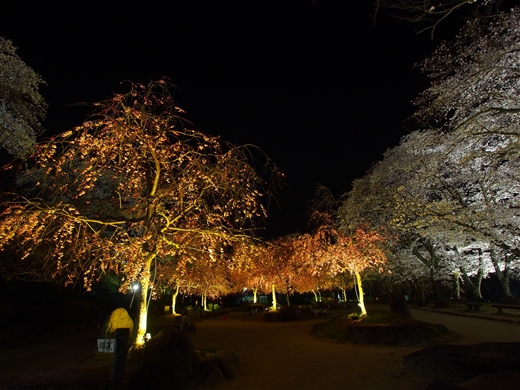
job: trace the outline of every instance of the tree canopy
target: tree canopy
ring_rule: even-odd
[[[376,13],[382,8],[389,10],[393,17],[420,25],[421,29],[420,32],[431,31],[432,38],[438,25],[450,18],[455,18],[455,15],[459,16],[463,15],[467,18],[477,15],[488,16],[497,14],[499,6],[505,1],[501,0],[449,0],[445,1],[437,0],[375,0]]]
[[[0,37],[0,146],[16,157],[22,157],[31,152],[37,137],[43,131],[41,121],[45,116],[47,105],[39,92],[39,86],[45,84],[40,76],[16,54],[16,49],[10,40]]]
[[[37,255],[42,263],[54,264],[54,275],[63,275],[72,282],[81,276],[87,288],[99,274],[110,270],[124,274],[123,289],[136,281],[140,283],[143,295],[139,333],[141,338],[146,328],[146,299],[149,287],[153,287],[152,271],[156,260],[173,258],[189,261],[195,252],[203,253],[207,261],[215,261],[232,241],[245,240],[267,213],[262,203],[270,194],[272,179],[278,172],[268,159],[266,168],[271,177],[263,177],[255,171],[246,148],[228,144],[217,138],[188,128],[189,123],[182,118],[183,112],[172,99],[169,85],[164,79],[144,85],[131,83],[129,91],[97,104],[97,110],[90,119],[71,131],[59,135],[49,142],[37,145],[29,169],[20,174],[18,181],[22,194],[15,195],[2,205],[2,223],[0,229],[0,247],[16,248],[23,258]]]
[[[454,41],[441,44],[431,57],[423,62],[422,67],[432,80],[431,86],[416,100],[418,109],[412,118],[418,129],[402,139],[400,145],[386,152],[383,159],[372,168],[365,177],[354,182],[353,189],[344,201],[340,213],[343,224],[367,223],[374,227],[384,226],[399,238],[394,247],[397,259],[409,259],[411,253],[423,264],[435,270],[432,279],[448,281],[456,274],[473,275],[495,273],[503,281],[504,295],[511,296],[506,277],[519,266],[518,213],[520,167],[518,163],[519,107],[519,19],[520,12],[517,7],[507,14],[502,14],[486,20],[478,18],[467,23]],[[394,261],[394,265],[402,267],[403,262]]]

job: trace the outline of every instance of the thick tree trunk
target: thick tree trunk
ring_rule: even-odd
[[[345,288],[340,288],[340,290],[341,290],[343,294],[344,300],[346,302],[348,301],[347,297],[346,290]]]
[[[461,292],[460,283],[460,276],[458,272],[454,272],[454,276],[453,274],[454,280],[454,299],[459,300],[460,302],[461,296],[460,290]]]
[[[426,303],[428,293],[431,289],[431,287],[429,283],[425,282],[423,278],[414,278],[412,282],[413,289],[414,289],[416,294],[416,298],[418,306],[424,306]]]
[[[139,308],[139,314],[137,332],[135,343],[135,346],[138,348],[144,346],[145,342],[145,338],[147,327],[148,298],[148,294],[150,279],[150,274],[151,266],[152,262],[157,255],[154,253],[148,253],[147,256],[144,268],[141,278],[139,281],[141,289],[141,296]]]
[[[277,303],[276,299],[275,286],[273,282],[272,287],[272,310],[277,310]]]
[[[365,316],[367,314],[364,302],[364,296],[361,279],[360,273],[356,271],[355,273],[358,290],[359,298],[359,302],[358,304],[361,310],[361,316]]]
[[[434,289],[436,297],[436,300],[435,307],[449,307],[450,305],[449,301],[446,294],[444,290],[444,287],[440,281],[434,281]]]
[[[483,271],[480,266],[478,273],[472,278],[468,275],[465,269],[461,267],[462,276],[466,285],[468,286],[469,290],[469,296],[470,300],[478,301],[483,299],[481,293],[481,284],[483,277]]]
[[[494,249],[492,247],[491,252],[491,256],[492,262],[496,272],[497,276],[502,288],[504,296],[503,298],[510,299],[514,299],[510,288],[510,269],[509,265],[511,261],[510,257],[506,255],[504,259],[504,270],[501,270],[499,264],[498,257]]]
[[[318,302],[318,296],[315,290],[312,290],[312,292],[314,295],[315,302]]]
[[[444,307],[449,307],[450,305],[444,290],[444,287],[440,281],[436,280],[435,279],[434,274],[435,270],[432,266],[430,269],[430,276],[432,285],[433,285],[436,302],[435,300],[435,307],[443,308]]]
[[[201,297],[202,303],[202,307],[203,311],[208,311],[207,304],[207,293],[205,292],[203,292]]]
[[[450,305],[441,282],[435,280],[435,273],[439,266],[439,259],[436,255],[435,249],[435,245],[429,240],[425,240],[422,245],[426,250],[428,252],[429,258],[426,257],[421,254],[418,247],[413,248],[413,253],[424,265],[428,267],[429,271],[429,276],[434,292],[436,301],[435,306],[438,307],[449,307]]]
[[[172,314],[176,315],[176,302],[179,292],[180,287],[178,284],[175,289],[175,291],[172,295],[172,303],[171,301]]]

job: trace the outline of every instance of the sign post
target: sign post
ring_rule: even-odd
[[[129,328],[118,328],[115,332],[115,351],[113,355],[112,362],[109,386],[109,390],[123,390],[124,384],[126,365],[128,352]]]
[[[98,352],[102,352],[113,353],[116,351],[116,343],[117,345],[116,339],[97,339]]]

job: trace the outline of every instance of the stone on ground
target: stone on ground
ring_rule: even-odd
[[[129,357],[128,368],[128,389],[189,389],[196,383],[199,378],[200,364],[196,353],[190,338],[174,327],[167,327],[161,331],[142,348],[134,351]]]
[[[436,381],[443,381],[457,383],[464,382],[483,374],[490,374],[505,370],[510,371],[520,372],[520,342],[497,342],[495,343],[483,343],[471,345],[455,345],[443,344],[431,346],[408,355],[404,359],[405,365],[416,375]]]
[[[299,307],[295,306],[282,306],[278,312],[278,321],[286,322],[287,321],[300,321],[303,319],[303,315],[301,310]]]
[[[520,372],[516,371],[500,371],[495,373],[487,374],[483,374],[468,381],[461,384],[464,388],[472,390],[487,390],[491,389],[510,390],[516,390],[520,388]]]
[[[238,354],[230,351],[224,350],[219,350],[214,355],[220,359],[220,364],[219,366],[222,372],[226,377],[233,378],[240,376],[240,371],[242,367],[242,362]]]
[[[125,308],[117,308],[106,318],[101,328],[100,334],[99,338],[106,339],[110,339],[115,338],[115,333],[116,329],[121,328],[130,328],[129,337],[132,340],[134,336],[134,323],[132,319]]]
[[[209,374],[206,378],[204,382],[206,386],[214,387],[224,380],[224,376],[221,370],[217,367],[215,367]]]

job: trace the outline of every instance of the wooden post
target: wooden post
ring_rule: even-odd
[[[124,383],[126,366],[128,351],[129,328],[117,328],[115,332],[116,346],[116,350],[113,354],[109,387],[110,390],[122,390],[124,387]]]

